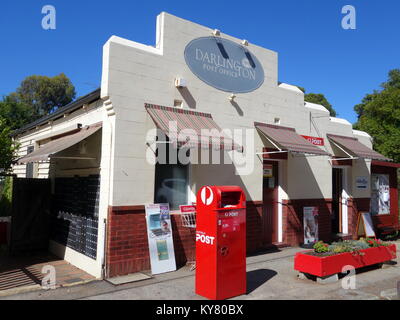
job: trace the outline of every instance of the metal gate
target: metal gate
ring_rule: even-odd
[[[50,210],[51,204],[51,187],[50,180],[42,179],[36,179],[14,178],[13,183],[12,210],[12,216],[10,242],[9,250],[11,255],[16,255],[28,253],[33,253],[39,251],[43,251],[48,249],[49,237]]]

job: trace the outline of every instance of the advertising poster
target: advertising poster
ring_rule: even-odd
[[[318,207],[304,207],[303,210],[304,233],[304,244],[312,244],[318,241]]]
[[[176,269],[176,263],[175,259],[173,239],[170,215],[169,206],[168,204],[150,204],[146,206],[146,216],[149,250],[152,274],[158,274],[177,270]]]

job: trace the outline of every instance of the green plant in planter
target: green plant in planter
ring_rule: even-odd
[[[329,252],[329,245],[325,243],[322,241],[317,241],[319,242],[315,243],[313,247],[315,252],[318,253],[324,253]]]
[[[362,238],[359,240],[361,240],[365,243],[370,247],[388,246],[390,244],[385,242],[384,242],[379,239],[367,238],[366,239]]]

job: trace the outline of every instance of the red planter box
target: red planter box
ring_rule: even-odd
[[[385,262],[396,258],[396,245],[394,244],[388,246],[375,247],[364,249],[359,251],[365,254],[361,255],[357,252],[351,253],[343,253],[335,255],[322,257],[305,254],[305,252],[298,252],[295,257],[294,269],[298,271],[320,277],[328,276],[342,272],[344,266],[350,265],[354,267],[355,269]],[[311,250],[306,252],[312,252]]]

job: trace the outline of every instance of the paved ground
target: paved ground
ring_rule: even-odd
[[[297,278],[297,274],[293,269],[293,258],[295,253],[303,249],[297,248],[287,248],[280,251],[247,258],[248,294],[233,299],[309,299],[313,300],[336,299],[343,300],[366,299],[397,299],[397,283],[400,279],[400,272],[399,257],[394,263],[386,264],[380,269],[369,270],[356,275],[356,290],[346,290],[342,288],[341,281],[335,283],[322,285],[310,280],[301,280]],[[200,300],[204,299],[194,294],[194,272],[186,267],[175,272],[159,275],[151,279],[119,286],[115,286],[105,281],[95,281],[88,284],[48,291],[43,290],[5,297],[1,299],[80,299],[101,300],[118,299],[125,300],[148,299]],[[398,249],[400,251],[400,241],[397,241]]]
[[[0,297],[9,295],[14,293],[41,289],[42,278],[47,275],[43,272],[43,267],[48,266],[54,267],[56,273],[55,284],[54,284],[56,288],[93,281],[95,278],[83,271],[70,264],[64,260],[60,259],[55,256],[48,253],[21,257],[9,257],[4,254],[0,256]]]

